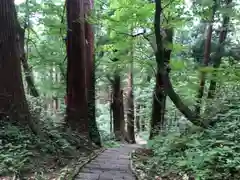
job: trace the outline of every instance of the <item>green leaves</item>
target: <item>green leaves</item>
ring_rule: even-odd
[[[214,5],[214,0],[197,0],[196,2],[204,7],[212,7],[213,3]]]

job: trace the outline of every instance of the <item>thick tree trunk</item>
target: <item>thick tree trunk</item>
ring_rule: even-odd
[[[127,134],[129,143],[133,143],[137,142],[135,140],[134,121],[134,102],[133,85],[133,77],[134,59],[134,42],[132,39],[131,46],[130,55],[131,61],[128,76],[128,86],[126,96],[127,103],[126,101],[127,117]]]
[[[132,72],[133,68],[131,67],[134,65],[131,65],[131,66],[128,79],[128,83],[127,98],[127,116],[127,131],[128,141],[131,143],[135,143],[135,139],[134,126],[134,104],[133,87],[133,76]]]
[[[159,134],[164,127],[164,120],[166,100],[166,96],[164,93],[164,88],[161,75],[159,72],[156,76],[156,82],[153,94],[152,114],[151,122],[150,126],[150,128],[151,126],[149,139],[151,139],[155,136]]]
[[[87,70],[86,71],[87,75],[88,95],[88,111],[89,127],[89,131],[90,139],[96,144],[100,146],[101,144],[101,140],[96,121],[95,111],[96,107],[95,102],[95,71],[94,52],[94,35],[92,25],[85,19],[85,27],[86,45],[86,66]],[[84,1],[85,11],[85,17],[86,18],[90,15],[90,10],[93,8],[91,7],[93,3],[91,0],[86,0]]]
[[[16,12],[13,0],[0,0],[0,20],[1,24],[0,29],[0,83],[0,120],[16,122],[23,126],[28,125],[30,126],[32,130],[36,133],[38,132],[37,127],[33,122],[31,118],[29,110],[24,91],[22,78],[21,74],[20,49],[20,39],[17,35],[17,25],[18,21],[17,19]]]
[[[170,29],[161,29],[160,18],[162,12],[161,1],[155,1],[156,8],[155,13],[154,21],[155,39],[150,40],[149,38],[145,37],[150,43],[155,53],[155,56],[157,65],[157,69],[155,86],[153,94],[153,103],[151,124],[150,134],[149,138],[151,139],[164,129],[165,119],[164,119],[166,104],[166,98],[167,94],[165,91],[165,75],[169,76],[168,75],[170,71],[169,65],[171,53],[171,49],[168,48],[170,47],[164,47],[163,41],[165,44],[172,46],[173,36],[173,31],[170,27]]]
[[[67,115],[66,120],[68,124],[72,129],[77,130],[81,133],[87,136],[89,131],[88,112],[87,92],[86,75],[86,50],[85,46],[86,42],[85,36],[84,17],[84,4],[83,0],[66,0],[67,20],[68,25],[67,38],[67,56],[68,60],[67,65],[67,104],[66,113]]]

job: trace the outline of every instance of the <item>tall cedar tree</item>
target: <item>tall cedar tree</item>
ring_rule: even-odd
[[[0,29],[0,83],[1,81],[0,90],[0,119],[2,120],[16,122],[23,126],[28,125],[36,133],[38,132],[36,123],[33,123],[29,110],[25,95],[21,73],[21,65],[20,58],[21,54],[20,49],[20,40],[18,35],[18,24],[17,15],[14,3],[14,0],[0,0],[0,20],[1,24]]]
[[[84,0],[66,0],[67,20],[68,27],[67,34],[67,60],[68,58],[67,67],[67,99],[66,120],[68,124],[72,129],[77,130],[81,133],[88,136],[89,129],[88,112],[88,104],[87,100],[88,98],[87,93],[86,70],[86,46],[85,48],[86,41],[85,37],[84,14]]]
[[[91,0],[86,0],[84,1],[85,9],[85,26],[86,46],[86,65],[87,71],[86,69],[87,77],[87,83],[88,93],[87,91],[88,97],[88,109],[89,129],[89,135],[92,141],[96,144],[100,146],[101,144],[100,135],[97,126],[95,113],[96,109],[95,100],[95,85],[96,81],[95,76],[95,69],[94,56],[95,58],[94,51],[94,35],[92,25],[88,22],[88,18],[90,15],[90,10],[92,9],[93,1]]]
[[[134,64],[133,59],[134,58],[133,55],[134,47],[133,49],[134,44],[132,43],[135,41],[131,40],[130,56],[131,60],[128,76],[128,86],[126,96],[127,103],[126,101],[127,117],[127,136],[128,142],[133,143],[135,143],[135,139],[134,124],[134,102],[133,85],[133,68]]]

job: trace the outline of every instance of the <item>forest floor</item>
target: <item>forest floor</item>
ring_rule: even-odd
[[[77,167],[86,162],[92,157],[96,155],[102,149],[91,143],[83,137],[77,135],[73,132],[61,132],[59,126],[55,127],[41,128],[46,138],[41,138],[30,131],[29,128],[21,127],[0,120],[0,180],[8,180],[13,179],[18,180],[43,180],[66,179],[71,179]]]
[[[74,177],[80,177],[81,173],[77,175],[85,164],[92,165],[87,163],[96,157],[98,162],[100,158],[100,167],[107,168],[109,167],[109,171],[107,170],[100,176],[104,176],[114,171],[119,175],[119,173],[125,177],[130,177],[133,175],[127,170],[129,167],[130,160],[128,156],[132,151],[141,145],[118,144],[118,142],[112,141],[103,143],[105,147],[100,148],[87,141],[84,137],[81,137],[72,132],[60,132],[58,127],[50,127],[42,130],[47,135],[48,139],[42,139],[35,135],[27,128],[16,126],[10,123],[0,122],[0,180],[57,180],[70,180]],[[140,144],[145,144],[146,142],[138,135],[135,140]],[[122,169],[127,171],[122,174]],[[101,171],[101,168],[95,171]],[[117,167],[120,171],[116,170]]]

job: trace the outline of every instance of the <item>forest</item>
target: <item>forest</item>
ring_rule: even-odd
[[[0,0],[0,162],[0,179],[7,180],[45,180],[68,180],[75,179],[83,167],[105,151],[113,149],[131,149],[130,157],[131,169],[138,180],[240,180],[240,174],[240,102],[240,22],[240,1],[236,0],[91,0]]]

